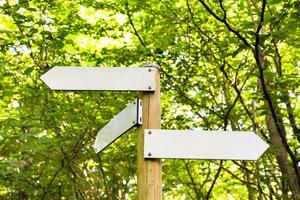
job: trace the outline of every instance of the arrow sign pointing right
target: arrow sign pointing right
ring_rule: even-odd
[[[155,74],[154,70],[149,67],[132,68],[128,67],[54,67],[40,77],[52,90],[95,90],[120,91],[155,91]]]
[[[144,141],[145,145],[144,150],[144,158],[168,158],[191,159],[210,159],[233,160],[257,160],[262,155],[269,145],[265,142],[253,132],[231,131],[207,131],[189,130],[185,131],[179,130],[170,130],[146,129]]]

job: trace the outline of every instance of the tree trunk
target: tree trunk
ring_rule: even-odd
[[[292,164],[288,159],[288,153],[284,146],[284,145],[276,127],[274,120],[271,114],[267,114],[266,117],[266,121],[270,136],[271,143],[276,147],[278,148],[277,154],[276,155],[276,159],[279,165],[280,170],[282,174],[282,191],[284,196],[287,196],[289,191],[292,191],[293,196],[297,198],[299,198],[300,192],[300,190],[298,186],[298,179],[296,174],[294,171]]]

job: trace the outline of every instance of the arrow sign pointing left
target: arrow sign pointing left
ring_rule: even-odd
[[[52,90],[80,90],[123,91],[155,91],[155,74],[154,70],[149,67],[132,68],[128,67],[54,67],[40,77]]]

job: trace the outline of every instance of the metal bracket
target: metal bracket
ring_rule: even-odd
[[[138,110],[137,117],[137,123],[138,125],[142,125],[143,116],[142,115],[142,100],[141,99],[137,99],[138,104],[137,107],[137,112]]]

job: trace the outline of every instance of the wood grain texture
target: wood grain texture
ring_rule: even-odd
[[[161,127],[160,93],[160,80],[159,69],[153,67],[151,70],[155,70],[156,86],[156,92],[143,92],[142,96],[143,104],[143,119],[142,126],[140,126],[138,133],[138,186],[138,200],[162,200],[162,186],[161,163],[161,159],[144,159],[144,130],[149,128],[154,129],[160,129]]]

